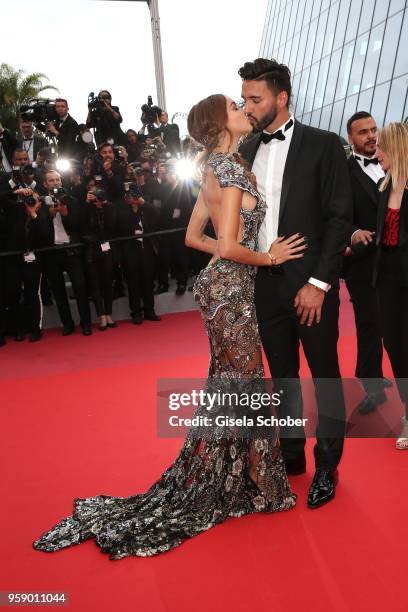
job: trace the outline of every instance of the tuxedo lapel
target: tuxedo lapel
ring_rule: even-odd
[[[376,184],[361,168],[356,160],[353,156],[350,162],[351,168],[357,179],[370,197],[374,204],[377,206],[377,188]]]
[[[293,175],[301,143],[303,132],[303,125],[295,120],[292,137],[288,153],[283,176],[279,214],[279,221],[281,221],[286,204]]]

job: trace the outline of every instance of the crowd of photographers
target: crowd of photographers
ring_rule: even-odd
[[[189,275],[197,273],[206,263],[206,259],[184,246],[185,232],[177,228],[186,228],[197,192],[190,180],[180,177],[178,170],[185,143],[180,143],[178,125],[169,124],[167,113],[152,104],[151,97],[142,108],[142,129],[123,132],[121,128],[122,119],[119,108],[113,105],[109,91],[101,91],[97,97],[90,93],[88,101],[88,116],[85,124],[78,124],[69,113],[68,101],[61,98],[54,101],[38,101],[21,108],[20,133],[16,135],[0,126],[0,344],[5,344],[6,334],[13,334],[15,340],[39,341],[42,336],[43,305],[56,304],[64,335],[73,334],[75,327],[70,305],[70,298],[76,299],[83,335],[92,335],[91,308],[93,302],[101,331],[117,326],[112,317],[112,301],[127,291],[131,318],[134,324],[141,324],[144,319],[160,321],[155,311],[154,294],[169,291],[169,278],[174,277],[177,283],[176,294],[181,296],[186,291]],[[66,286],[67,276],[72,288]]]

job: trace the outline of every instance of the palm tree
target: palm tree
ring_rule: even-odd
[[[17,132],[20,113],[19,109],[22,104],[26,104],[30,99],[39,97],[39,94],[47,90],[59,91],[53,86],[43,82],[49,78],[44,74],[39,72],[28,74],[22,69],[15,70],[10,64],[3,63],[0,67],[0,121],[4,127],[8,128],[11,132]]]

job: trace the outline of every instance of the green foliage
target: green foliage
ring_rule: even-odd
[[[49,78],[43,73],[35,73],[27,74],[24,70],[20,69],[16,70],[8,64],[4,63],[0,65],[0,121],[3,127],[7,128],[14,133],[18,131],[19,113],[19,109],[22,104],[26,104],[30,99],[40,97],[41,93],[47,90],[51,90],[58,91],[58,88],[43,82]]]

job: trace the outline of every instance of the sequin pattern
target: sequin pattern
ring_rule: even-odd
[[[112,560],[130,556],[152,556],[175,548],[185,540],[211,528],[229,517],[239,517],[249,513],[282,511],[294,507],[296,498],[289,486],[276,435],[266,438],[242,438],[220,428],[204,438],[196,428],[192,428],[177,458],[156,483],[145,493],[125,498],[102,495],[83,499],[75,498],[73,515],[64,519],[32,544],[36,550],[51,552],[94,538],[101,551],[109,554]],[[223,259],[219,259],[202,270],[194,285],[194,296],[200,308],[210,343],[210,361],[207,389],[216,381],[223,381],[227,385],[232,381],[255,383],[264,376],[254,302],[255,268]],[[257,198],[254,210],[240,209],[244,227],[241,244],[253,250],[257,250],[257,234],[265,213],[265,203],[246,175],[243,168],[231,154],[212,154],[208,161],[222,187],[236,186]],[[199,406],[195,415],[203,414],[206,408]],[[256,483],[248,475],[256,473]]]

